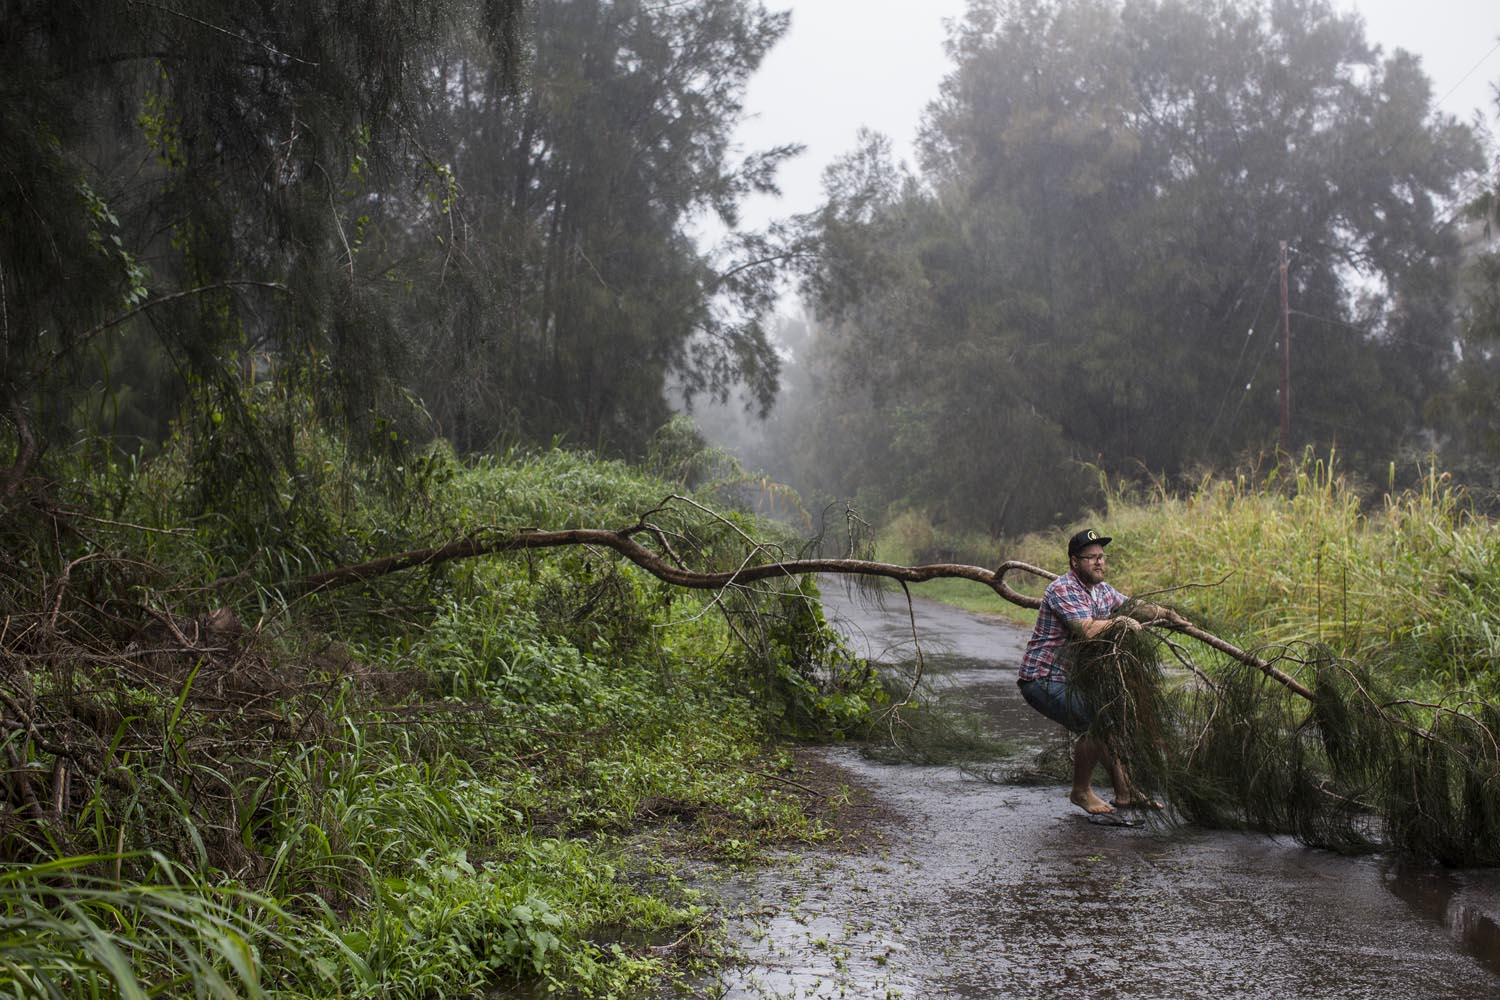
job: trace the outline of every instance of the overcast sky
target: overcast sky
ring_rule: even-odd
[[[900,158],[908,160],[923,108],[935,97],[948,65],[943,49],[944,21],[961,15],[966,0],[767,0],[770,8],[791,10],[791,28],[750,83],[746,103],[747,118],[737,135],[744,153],[790,142],[804,143],[807,152],[782,167],[780,199],[757,198],[746,204],[743,224],[756,229],[771,218],[814,209],[821,197],[821,171],[835,158],[853,148],[858,127],[869,127],[890,137]],[[1388,51],[1400,46],[1419,55],[1443,110],[1466,120],[1482,106],[1493,129],[1496,119],[1491,91],[1500,77],[1500,0],[1333,0],[1337,8],[1356,11],[1365,19],[1367,39]]]

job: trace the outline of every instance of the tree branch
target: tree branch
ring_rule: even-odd
[[[9,496],[14,494],[35,460],[38,453],[37,443],[24,408],[18,398],[13,398],[11,402],[11,416],[17,432],[18,446],[16,459],[11,468],[4,475],[3,483],[0,487],[0,495]]]
[[[594,545],[614,550],[663,581],[689,589],[716,590],[732,585],[812,574],[864,575],[916,583],[942,578],[966,579],[989,586],[1009,603],[1035,610],[1042,600],[1016,592],[1004,579],[1009,572],[1022,571],[1050,580],[1057,575],[1025,562],[1007,561],[994,570],[972,565],[946,563],[906,566],[862,559],[801,559],[742,566],[734,570],[702,573],[679,567],[634,540],[633,535],[652,532],[651,526],[640,523],[624,530],[578,529],[551,531],[528,529],[474,536],[431,548],[408,551],[307,576],[291,585],[294,593],[311,594],[358,583],[412,568],[506,552],[576,545]],[[1258,669],[1304,699],[1312,700],[1312,691],[1274,665],[1192,625],[1161,624],[1157,626],[1186,634],[1245,664]]]
[[[307,594],[353,584],[415,567],[435,565],[453,560],[514,551],[576,545],[596,545],[614,550],[665,582],[692,589],[719,589],[727,585],[819,573],[869,575],[914,583],[947,577],[965,578],[993,586],[994,572],[980,567],[957,564],[934,564],[911,567],[859,559],[807,559],[772,562],[725,571],[702,573],[677,567],[633,539],[632,535],[650,531],[644,524],[621,531],[598,529],[572,529],[556,531],[526,530],[465,538],[441,546],[404,552],[307,576],[293,585],[294,592]]]
[[[283,283],[245,279],[237,279],[214,283],[156,297],[143,302],[137,306],[99,324],[85,332],[65,347],[55,352],[38,374],[46,374],[60,361],[82,344],[111,327],[116,326],[151,308],[186,297],[213,291],[245,286],[267,288],[284,292],[288,289]]]
[[[807,255],[805,251],[798,249],[788,249],[766,256],[745,261],[733,266],[726,271],[716,276],[707,286],[710,291],[716,290],[734,276],[746,270],[765,265],[799,258]]]

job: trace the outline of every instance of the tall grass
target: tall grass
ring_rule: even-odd
[[[238,890],[207,885],[164,857],[155,856],[147,869],[152,879],[126,885],[100,874],[115,860],[102,857],[68,857],[45,864],[0,868],[0,996],[59,998],[89,995],[139,999],[165,994],[206,998],[258,997],[266,995],[261,966],[267,954],[304,952],[306,945],[278,932],[275,924],[285,915],[268,899]]]
[[[906,512],[883,527],[876,544],[882,558],[911,562],[949,560],[989,566],[1015,558],[1060,572],[1066,570],[1065,538],[1086,523],[1114,537],[1110,550],[1111,582],[1130,595],[1164,600],[1246,647],[1270,650],[1321,643],[1340,656],[1376,666],[1387,679],[1417,697],[1500,697],[1500,529],[1470,506],[1461,487],[1432,467],[1413,489],[1373,491],[1352,483],[1339,472],[1335,459],[1308,455],[1300,462],[1226,476],[1208,475],[1180,490],[1160,482],[1147,489],[1105,481],[1106,508],[1060,529],[1005,540],[940,532],[919,512]],[[985,590],[963,580],[922,585],[918,593],[974,610],[997,611],[1028,625],[1035,615],[1008,605]],[[1019,589],[1040,592],[1040,582],[1017,578]]]
[[[1309,459],[1290,469],[1273,469],[1262,477],[1206,478],[1181,495],[1161,489],[1142,497],[1113,490],[1103,525],[1116,539],[1110,550],[1117,580],[1137,597],[1154,592],[1224,627],[1253,647],[1324,643],[1340,656],[1379,664],[1397,683],[1427,694],[1465,692],[1491,697],[1500,692],[1500,536],[1492,521],[1471,511],[1462,491],[1446,476],[1430,468],[1418,488],[1369,496],[1340,476],[1333,460]]]

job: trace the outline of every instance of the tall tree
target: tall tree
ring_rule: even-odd
[[[723,394],[742,381],[763,401],[774,391],[778,362],[763,329],[781,253],[756,236],[744,240],[723,264],[699,250],[684,228],[699,213],[715,212],[732,224],[741,195],[770,188],[776,164],[793,150],[783,147],[737,161],[730,143],[746,82],[788,22],[752,0],[702,0],[684,5],[631,0],[545,0],[537,5],[526,85],[514,93],[496,85],[484,53],[462,53],[439,71],[452,98],[434,145],[453,170],[455,200],[451,213],[431,218],[454,249],[428,276],[428,293],[411,296],[409,321],[421,362],[416,384],[445,433],[468,449],[508,437],[545,440],[556,436],[609,451],[637,452],[670,414],[663,392],[669,377],[687,391]]]
[[[1232,3],[1225,0],[975,0],[949,40],[954,66],[924,123],[920,182],[878,199],[853,226],[834,209],[823,229],[836,250],[811,285],[826,321],[839,325],[859,365],[835,364],[832,378],[858,384],[872,355],[902,359],[886,412],[898,421],[890,436],[918,441],[902,495],[916,504],[954,504],[955,476],[1018,484],[1031,509],[1001,519],[1010,531],[1076,509],[1069,461],[1173,473],[1202,462],[1219,463],[1272,441],[1276,422],[1274,360],[1276,246],[1283,239],[1292,245],[1294,444],[1336,445],[1355,461],[1379,466],[1422,438],[1424,401],[1450,374],[1457,242],[1440,209],[1479,158],[1471,131],[1434,111],[1429,83],[1408,53],[1384,55],[1365,42],[1360,22],[1319,0]],[[972,524],[992,523],[1000,491],[977,485],[962,506]],[[897,295],[879,261],[901,259],[910,273]],[[942,448],[945,441],[991,468],[983,477]],[[868,243],[893,247],[875,257]]]
[[[11,486],[47,441],[67,437],[80,423],[79,405],[109,388],[107,359],[146,354],[170,359],[179,392],[210,401],[203,412],[234,421],[235,384],[251,352],[273,350],[284,381],[309,376],[330,406],[358,416],[388,379],[382,369],[391,340],[379,282],[371,283],[353,249],[352,191],[375,192],[411,160],[407,137],[436,95],[428,68],[456,32],[480,37],[498,68],[512,69],[523,0],[453,0],[419,4],[390,0],[361,4],[353,17],[346,3],[248,4],[211,0],[87,3],[80,0],[2,0],[0,17],[0,315],[4,335],[0,393],[18,448]]]

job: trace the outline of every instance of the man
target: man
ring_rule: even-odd
[[[1104,743],[1086,734],[1093,720],[1093,709],[1068,682],[1061,654],[1069,638],[1095,639],[1114,629],[1138,630],[1144,626],[1133,618],[1114,614],[1128,599],[1104,580],[1107,568],[1104,548],[1112,539],[1088,527],[1068,540],[1069,572],[1053,581],[1045,590],[1035,627],[1022,659],[1018,680],[1022,696],[1033,708],[1077,734],[1070,800],[1091,815],[1111,814],[1117,808],[1161,808],[1160,804],[1146,798],[1133,789],[1124,765],[1112,756]],[[1091,785],[1094,768],[1102,762],[1109,772],[1115,795],[1113,805],[1097,795]],[[1180,626],[1187,623],[1177,613],[1151,604],[1138,607],[1148,615]]]

